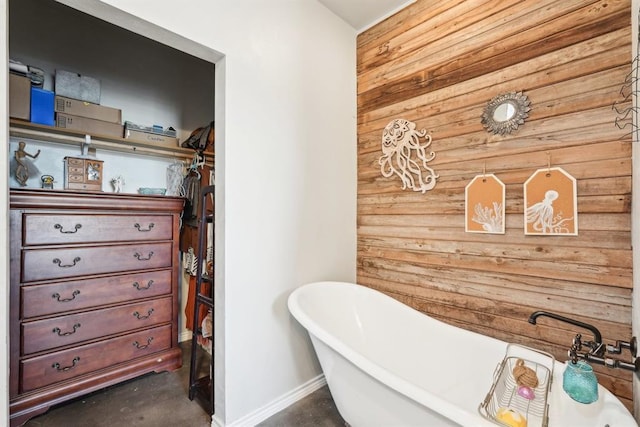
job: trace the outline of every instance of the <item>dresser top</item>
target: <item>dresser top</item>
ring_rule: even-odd
[[[116,210],[135,211],[180,213],[183,209],[185,199],[181,197],[152,195],[145,195],[121,193],[110,193],[95,191],[63,190],[49,190],[29,188],[11,188],[10,193],[10,209],[46,209],[103,210],[118,211]]]

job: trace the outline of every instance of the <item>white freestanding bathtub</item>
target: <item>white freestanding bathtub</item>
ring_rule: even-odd
[[[382,293],[360,285],[338,282],[318,282],[299,287],[290,296],[288,302],[290,312],[308,331],[336,405],[341,415],[352,427],[413,426],[427,427],[450,426],[496,426],[479,414],[478,408],[492,385],[494,373],[505,355],[507,343],[446,324],[423,314]],[[599,401],[588,405],[575,402],[562,391],[562,373],[565,365],[556,362],[553,371],[553,380],[547,401],[549,405],[549,427],[574,427],[603,426],[621,427],[638,425],[623,404],[610,392],[599,385]]]

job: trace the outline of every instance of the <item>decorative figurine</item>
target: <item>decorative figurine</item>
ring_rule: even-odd
[[[124,178],[120,175],[119,175],[114,178],[111,179],[111,183],[114,189],[115,194],[116,193],[121,193],[125,184]]]
[[[30,162],[28,158],[36,159],[40,153],[39,148],[34,156],[25,151],[26,143],[23,141],[19,141],[19,148],[14,153],[16,163],[15,176],[16,179],[21,186],[25,186],[31,172],[37,174],[38,172],[37,168]],[[29,172],[29,166],[31,166],[33,170]]]

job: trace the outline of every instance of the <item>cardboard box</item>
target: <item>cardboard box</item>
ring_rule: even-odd
[[[10,73],[9,84],[9,116],[15,118],[27,120],[30,120],[31,85],[31,81],[28,77]]]
[[[54,117],[54,93],[50,91],[37,88],[31,86],[30,115],[30,122],[51,126],[54,126],[55,122]]]
[[[159,125],[148,126],[140,125],[134,123],[126,120],[124,124],[125,128],[125,132],[127,129],[149,133],[158,134],[176,138],[177,134],[176,130],[171,127],[165,128]]]
[[[164,147],[171,148],[175,148],[179,147],[179,142],[178,138],[153,133],[149,133],[130,129],[125,129],[124,137],[128,139]]]
[[[121,124],[122,120],[122,113],[120,109],[112,108],[74,99],[64,97],[57,95],[55,98],[55,112],[60,113],[65,113],[71,115],[78,116],[115,123]]]
[[[123,130],[123,126],[119,124],[105,121],[92,119],[84,117],[71,115],[63,113],[56,113],[56,127],[78,131],[95,136],[103,136],[117,138],[122,138]]]
[[[100,82],[98,79],[73,72],[62,70],[56,70],[55,79],[55,90],[56,94],[62,96],[96,104],[100,104],[100,97],[101,93]]]

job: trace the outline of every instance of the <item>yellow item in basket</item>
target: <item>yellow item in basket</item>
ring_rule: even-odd
[[[527,427],[527,422],[526,418],[512,408],[507,408],[503,407],[499,408],[496,414],[496,419],[507,426],[512,427]]]

